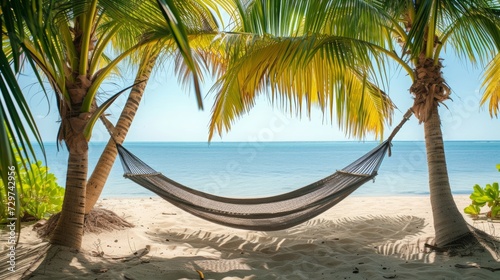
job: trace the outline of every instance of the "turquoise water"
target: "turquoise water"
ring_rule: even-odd
[[[212,143],[209,145],[204,142],[170,142],[162,143],[139,142],[125,143],[125,147],[151,166],[174,180],[196,189],[222,196],[243,197],[268,196],[290,191],[320,179],[347,165],[376,146],[377,142],[249,142]],[[385,158],[374,182],[369,182],[358,189],[353,195],[371,196],[384,195],[417,195],[428,194],[428,178],[424,142],[394,141],[392,149],[392,156]],[[500,161],[500,141],[448,141],[445,145],[448,167],[453,194],[469,194],[474,184],[482,185],[500,180],[500,174],[495,167]],[[139,197],[154,196],[154,194],[124,178],[121,164],[117,160],[101,197]],[[55,173],[61,185],[64,185],[67,153],[64,149],[58,152],[55,144],[49,143],[46,147],[48,164],[51,172]],[[90,161],[92,169],[105,145],[104,143],[92,143],[90,147]]]

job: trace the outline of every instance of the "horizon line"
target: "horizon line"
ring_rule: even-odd
[[[205,143],[209,144],[214,143],[319,143],[342,142],[371,142],[369,143],[378,142],[382,142],[386,140],[356,140],[351,140],[290,140],[268,141],[236,141],[232,140],[224,141],[216,140],[218,141],[213,141],[187,140],[163,140],[142,140],[124,141],[124,143],[188,143]],[[500,139],[496,140],[484,139],[462,139],[464,140],[456,139],[449,140],[444,140],[444,142],[500,142]],[[392,140],[392,142],[425,142],[425,140]],[[97,144],[97,143],[101,144],[102,143],[106,144],[109,141],[90,141],[89,144],[93,143]],[[45,144],[57,144],[57,141],[41,141]]]

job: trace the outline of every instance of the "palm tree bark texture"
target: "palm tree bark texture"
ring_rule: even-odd
[[[437,246],[450,244],[467,235],[470,233],[468,226],[458,209],[453,199],[450,186],[445,155],[444,144],[439,113],[438,108],[440,104],[449,98],[450,89],[446,84],[441,71],[442,66],[439,60],[436,64],[433,59],[427,58],[422,53],[415,69],[415,80],[410,89],[415,98],[414,100],[413,111],[419,121],[424,123],[424,129],[429,177],[429,189],[435,230],[436,230],[435,241]]]
[[[112,131],[112,135],[99,159],[97,164],[89,179],[86,190],[85,214],[88,214],[94,207],[101,194],[117,155],[116,143],[121,144],[125,138],[131,125],[145,91],[146,86],[157,59],[157,54],[149,55],[146,53],[143,57],[142,64],[136,76],[135,81],[128,98],[116,125]]]
[[[69,153],[67,174],[66,179],[66,187],[62,209],[60,217],[51,239],[51,243],[66,246],[73,248],[80,248],[83,236],[83,228],[85,213],[85,193],[88,169],[88,143],[83,132],[88,120],[90,113],[81,113],[81,105],[91,82],[86,76],[79,75],[74,83],[67,86],[71,95],[70,106],[67,106],[68,103],[62,103],[60,110],[63,117],[61,127],[60,136],[65,142]]]

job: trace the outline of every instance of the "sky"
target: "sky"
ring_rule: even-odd
[[[162,142],[183,141],[207,142],[208,138],[208,126],[213,94],[205,97],[203,111],[198,110],[194,92],[188,88],[181,86],[172,72],[166,67],[159,67],[149,83],[133,124],[126,139],[127,142],[148,141]],[[487,107],[481,108],[479,104],[481,97],[481,79],[482,69],[475,69],[458,61],[452,56],[444,56],[442,72],[452,91],[451,100],[446,101],[445,106],[440,107],[444,140],[500,140],[500,119],[490,117]],[[329,118],[324,118],[320,110],[313,110],[311,118],[305,115],[299,117],[286,113],[275,107],[263,95],[251,111],[236,121],[230,131],[220,136],[215,136],[213,141],[263,142],[268,141],[357,141],[361,139],[349,138],[334,124],[329,123]],[[19,78],[33,112],[44,142],[55,142],[59,125],[55,99],[51,94],[47,100],[31,74]],[[392,127],[398,124],[403,115],[412,104],[413,100],[408,90],[411,84],[409,79],[402,70],[392,68],[389,72],[389,85],[386,90],[397,107],[392,124],[386,127],[385,136],[389,135]],[[396,136],[394,140],[410,141],[423,140],[423,128],[413,116]],[[134,75],[125,71],[124,77],[109,82],[102,87],[108,97],[133,83]],[[94,130],[92,140],[97,142],[108,141],[109,136],[100,122]],[[125,101],[125,95],[115,102],[108,111],[111,120],[116,120]],[[206,94],[214,82],[207,78],[202,91]],[[361,141],[377,140],[370,135]]]

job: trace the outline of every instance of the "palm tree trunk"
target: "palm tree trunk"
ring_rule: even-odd
[[[85,193],[88,165],[88,145],[82,134],[77,140],[70,141],[68,146],[69,154],[65,193],[62,209],[57,225],[51,238],[51,243],[70,247],[76,249],[80,249],[83,236],[84,215],[85,205]]]
[[[416,66],[415,74],[416,79],[410,89],[415,97],[414,104],[412,109],[419,121],[424,123],[424,128],[428,167],[430,197],[433,215],[436,245],[443,247],[449,245],[470,233],[468,226],[462,215],[457,208],[452,195],[448,176],[440,118],[438,110],[439,103],[443,102],[449,98],[450,90],[442,76],[441,70],[442,66],[441,62],[435,63],[434,59],[428,58],[422,52]]]
[[[85,214],[88,214],[92,210],[101,194],[108,177],[117,155],[117,151],[115,141],[121,144],[124,140],[132,123],[134,117],[136,113],[143,95],[148,81],[158,56],[157,54],[149,55],[146,53],[141,62],[141,66],[138,71],[133,87],[118,121],[113,133],[114,139],[110,138],[88,182],[86,192]]]
[[[427,120],[424,124],[425,139],[427,155],[429,178],[430,197],[433,215],[435,234],[435,241],[437,246],[445,246],[450,244],[464,236],[470,233],[469,229],[462,215],[457,208],[454,200],[451,191],[447,169],[440,119],[437,104],[436,104]]]

